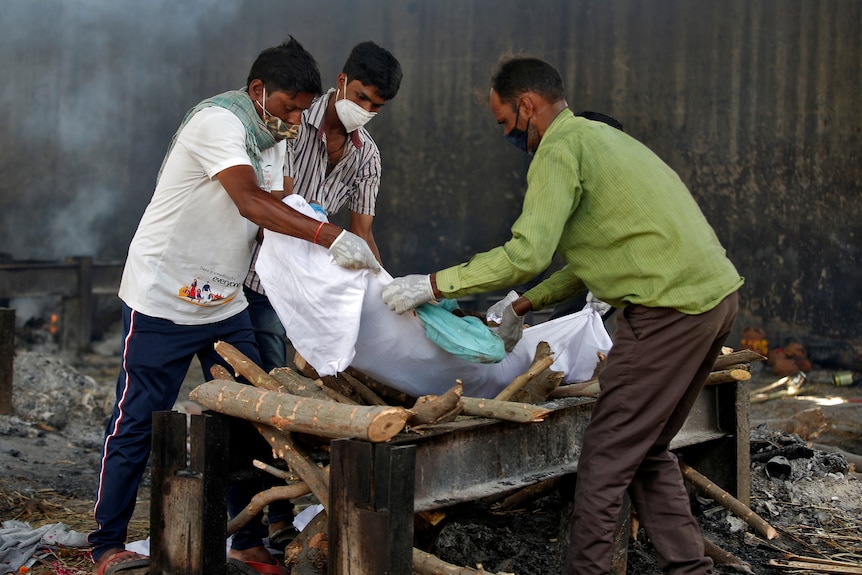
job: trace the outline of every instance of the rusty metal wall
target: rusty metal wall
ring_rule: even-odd
[[[392,50],[405,68],[401,92],[369,126],[383,153],[384,173],[375,231],[387,269],[396,274],[433,271],[503,242],[520,206],[529,159],[504,142],[492,117],[470,92],[486,93],[489,74],[500,54],[511,49],[546,58],[562,71],[571,108],[608,112],[680,172],[746,280],[740,321],[767,325],[773,337],[806,332],[845,339],[862,337],[862,214],[859,95],[862,91],[862,4],[855,0],[522,0],[267,0],[134,3],[103,0],[3,0],[0,21],[0,99],[6,112],[0,131],[0,250],[21,258],[59,258],[77,254],[121,260],[147,201],[166,145],[187,108],[210,94],[243,84],[251,62],[259,51],[292,33],[317,57],[326,86],[331,85],[352,44],[370,38]]]

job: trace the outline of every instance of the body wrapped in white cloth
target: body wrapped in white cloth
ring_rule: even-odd
[[[474,363],[450,354],[428,339],[418,318],[413,313],[395,314],[382,301],[381,290],[393,278],[383,270],[377,275],[367,270],[347,270],[335,264],[326,248],[288,236],[267,231],[255,266],[267,295],[283,324],[289,339],[300,355],[322,375],[334,375],[350,366],[387,385],[415,397],[446,392],[458,380],[463,381],[464,395],[474,397],[493,397],[530,366],[538,343],[546,340],[554,354],[552,369],[564,372],[564,384],[590,379],[597,362],[597,352],[607,353],[612,344],[598,312],[587,306],[583,311],[527,328],[517,346],[498,363]],[[300,196],[290,195],[283,200],[293,208],[318,220],[326,217],[314,211]]]

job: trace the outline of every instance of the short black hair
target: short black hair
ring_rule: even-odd
[[[402,72],[400,64],[396,58],[387,50],[370,41],[366,41],[355,45],[341,71],[346,74],[349,80],[359,80],[364,86],[374,86],[377,90],[379,96],[386,100],[393,99],[399,90],[402,77]]]
[[[497,94],[501,102],[512,104],[523,94],[527,92],[534,92],[552,103],[565,99],[565,95],[561,76],[557,70],[550,64],[540,59],[527,56],[512,56],[508,55],[501,58],[491,77],[491,87]]]
[[[309,52],[305,50],[299,42],[290,35],[287,40],[278,46],[268,48],[259,54],[252,66],[247,79],[247,88],[254,79],[262,80],[266,88],[271,91],[283,91],[295,94],[301,92],[312,94],[316,96],[322,94],[322,86],[320,73],[316,62]]]

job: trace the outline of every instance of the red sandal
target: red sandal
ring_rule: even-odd
[[[127,550],[121,550],[109,556],[104,562],[103,562],[94,567],[93,575],[110,575],[122,572],[131,571],[126,575],[147,575],[150,560],[147,556]]]

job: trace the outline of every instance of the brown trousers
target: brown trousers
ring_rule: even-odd
[[[704,555],[702,534],[691,512],[688,497],[676,456],[668,450],[669,443],[683,425],[733,325],[738,308],[738,294],[733,292],[711,311],[698,315],[687,315],[671,309],[629,305],[619,312],[614,344],[600,377],[601,394],[594,406],[578,463],[572,534],[563,575],[606,575],[611,567],[614,528],[619,518],[624,495],[627,490],[634,508],[658,554],[659,566],[673,575],[701,575],[710,572],[712,561]]]

